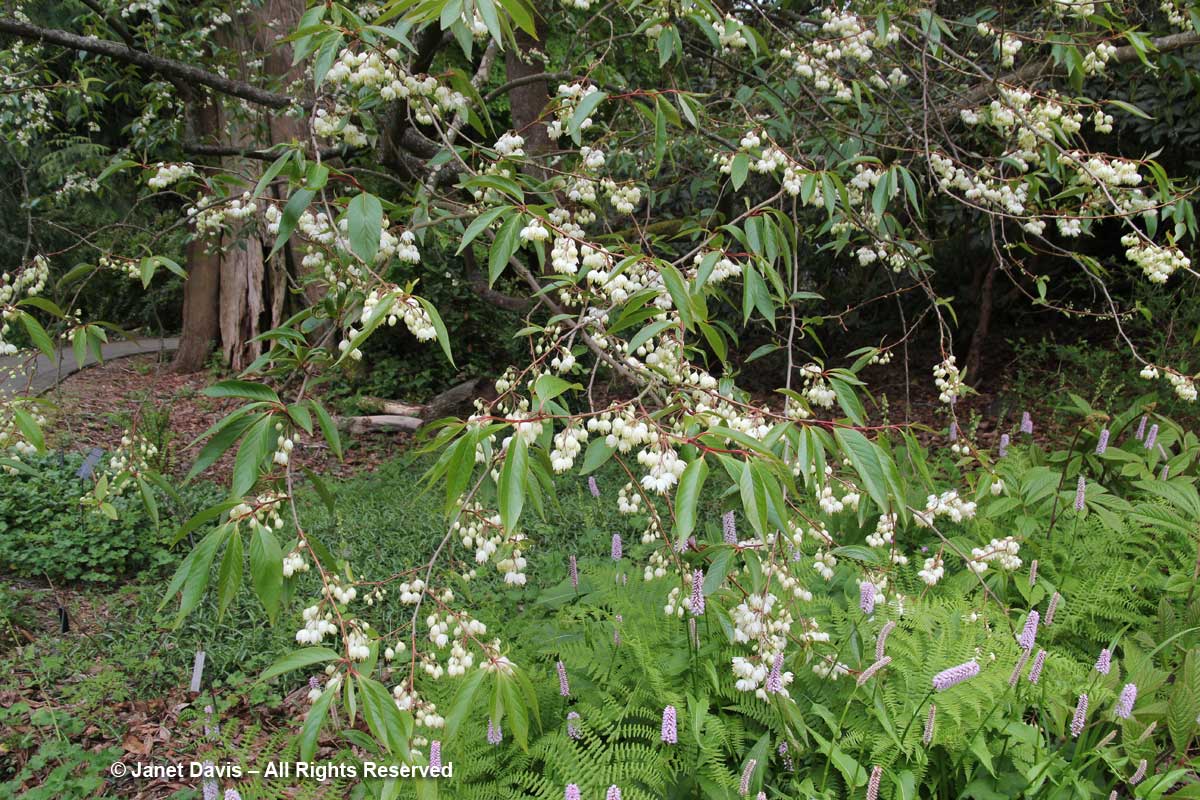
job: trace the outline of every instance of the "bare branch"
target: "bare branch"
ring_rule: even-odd
[[[310,107],[311,102],[266,90],[245,82],[226,78],[187,63],[154,55],[133,49],[124,44],[89,36],[82,36],[58,29],[43,28],[8,17],[0,17],[0,33],[8,33],[22,38],[95,54],[148,69],[170,79],[204,86],[226,95],[237,97],[262,106],[279,109],[295,106]]]

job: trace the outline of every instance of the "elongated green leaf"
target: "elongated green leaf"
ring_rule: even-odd
[[[263,674],[258,676],[258,682],[267,681],[286,673],[331,661],[337,661],[341,656],[328,648],[301,648],[281,657],[269,667],[263,670]]]
[[[500,206],[486,211],[474,219],[467,228],[456,254],[460,254],[485,230],[489,228],[491,224],[503,214],[512,210],[512,206]]]
[[[685,541],[693,533],[696,523],[698,502],[701,490],[708,475],[709,469],[703,457],[697,457],[688,464],[680,479],[675,500],[675,542]]]
[[[29,335],[31,340],[43,354],[53,362],[57,355],[55,346],[47,333],[38,321],[28,312],[22,312],[17,315]]]
[[[318,737],[320,729],[329,715],[329,708],[337,692],[327,688],[314,702],[305,719],[299,742],[300,760],[305,761],[312,761],[316,751]]]
[[[498,483],[499,505],[501,521],[507,535],[511,535],[515,530],[524,506],[528,460],[527,444],[519,433],[514,433],[506,452]]]
[[[333,420],[321,403],[315,399],[310,399],[309,403],[317,419],[318,425],[327,443],[339,461],[343,459],[343,453],[338,430]]]
[[[244,569],[244,554],[241,533],[231,530],[219,570],[218,579],[218,618],[222,617],[229,604],[236,595],[240,588]]]
[[[223,397],[233,397],[275,403],[279,403],[280,399],[275,391],[265,385],[243,380],[226,380],[205,388],[202,393],[207,396],[216,398]]]
[[[255,527],[250,543],[250,555],[251,579],[256,593],[273,625],[278,610],[282,588],[282,553],[274,534],[263,527]]]
[[[366,264],[372,264],[378,252],[381,238],[383,214],[382,205],[378,197],[364,191],[352,198],[347,207],[347,218],[348,234],[352,252]]]

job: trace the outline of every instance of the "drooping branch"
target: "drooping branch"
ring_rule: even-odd
[[[1066,66],[1057,63],[1051,58],[1028,61],[1019,68],[1003,75],[997,76],[994,81],[978,85],[963,94],[955,105],[952,113],[957,113],[958,109],[976,105],[996,92],[999,85],[1023,85],[1042,79],[1052,77],[1060,77],[1066,74]],[[1186,32],[1150,40],[1149,54],[1164,53],[1200,44],[1200,34],[1193,32]],[[1126,45],[1116,49],[1111,58],[1114,63],[1128,63],[1140,58],[1138,49],[1131,45]]]
[[[275,161],[281,153],[273,149],[264,149],[246,148],[229,145],[210,145],[191,142],[187,142],[182,145],[183,151],[191,155],[214,157],[238,157],[264,161]],[[352,156],[357,150],[353,148],[338,147],[320,148],[319,154],[322,160]]]
[[[79,51],[91,53],[144,68],[168,78],[190,84],[201,85],[223,94],[236,97],[266,107],[280,109],[299,105],[307,108],[312,102],[269,91],[245,82],[224,77],[184,62],[159,56],[133,49],[124,44],[89,36],[82,36],[66,31],[37,26],[8,17],[0,17],[0,33],[7,33],[27,40],[38,41]]]

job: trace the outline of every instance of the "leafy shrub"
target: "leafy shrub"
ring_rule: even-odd
[[[71,453],[59,462],[58,455],[26,459],[34,474],[22,472],[6,476],[0,483],[0,568],[23,577],[46,577],[52,580],[112,581],[131,572],[163,564],[170,560],[162,534],[154,529],[137,496],[110,498],[119,513],[115,520],[84,509],[78,501],[91,485],[75,476],[83,461],[83,456]]]

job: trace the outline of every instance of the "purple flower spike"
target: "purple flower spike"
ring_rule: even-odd
[[[1103,455],[1107,448],[1110,436],[1110,432],[1106,427],[1100,433],[1097,445],[1095,451],[1095,455]]]
[[[1036,640],[1040,618],[1039,612],[1035,610],[1031,610],[1028,615],[1022,632],[1017,638],[1018,645],[1024,650],[1030,650],[1034,647]]]
[[[945,670],[934,676],[932,680],[932,686],[937,691],[944,691],[958,684],[975,677],[980,673],[980,666],[974,659],[964,663]]]
[[[1165,481],[1168,479],[1169,473],[1169,465],[1164,464],[1160,472],[1160,480]]]
[[[748,760],[741,776],[739,790],[739,794],[743,796],[749,796],[750,783],[755,769],[757,765],[757,759]]]
[[[1033,559],[1030,564],[1029,577],[1029,584],[1031,588],[1036,585],[1038,565],[1038,559]]]
[[[705,608],[705,600],[703,592],[704,575],[703,570],[697,569],[693,574],[690,603],[690,610],[694,616],[699,616],[704,614]]]
[[[1086,724],[1086,720],[1089,702],[1088,695],[1085,693],[1080,695],[1077,704],[1070,727],[1071,733],[1073,738],[1078,738],[1081,734]]]
[[[735,513],[732,509],[722,515],[723,542],[727,544],[737,544],[738,540],[737,534]]]
[[[430,744],[429,764],[431,768],[440,769],[442,765],[441,754],[441,742],[438,740],[433,740]]]
[[[880,631],[877,637],[875,653],[876,660],[882,659],[884,655],[887,639],[891,632],[895,629],[896,625],[895,621],[889,620]]]
[[[956,421],[951,421],[949,428],[948,436],[949,442],[956,442],[958,439],[958,426]]]
[[[1144,442],[1145,449],[1149,450],[1152,449],[1156,441],[1158,430],[1158,424],[1152,424]]]
[[[1102,675],[1108,675],[1111,669],[1112,655],[1111,649],[1105,648],[1100,653],[1095,665],[1095,670]]]
[[[611,556],[614,561],[618,561],[622,559],[623,555],[623,546],[620,534],[613,534],[611,548]]]
[[[1032,419],[1029,411],[1023,412],[1020,427],[1020,433],[1032,435],[1034,428]]]
[[[587,483],[589,491],[594,498],[600,498],[600,492],[595,476],[589,476]]]
[[[1024,649],[1021,654],[1010,675],[1009,684],[1010,687],[1015,687],[1019,679],[1021,672],[1028,660],[1031,652],[1029,649]]]
[[[556,663],[556,668],[558,676],[561,696],[566,697],[570,694],[568,679],[564,663],[560,660]]]
[[[776,654],[774,659],[772,668],[768,675],[765,684],[765,690],[767,693],[776,694],[783,692],[783,683],[782,670],[784,659],[783,652]]]
[[[857,680],[857,685],[861,686],[868,682],[870,679],[882,669],[890,664],[893,659],[889,656],[884,656],[872,664],[860,674]]]
[[[579,787],[575,784],[568,784],[565,789],[564,794],[564,800],[580,800],[581,796]]]
[[[870,616],[873,612],[875,607],[876,593],[876,588],[873,583],[868,581],[860,584],[860,608],[864,614]]]
[[[931,703],[928,713],[924,728],[922,742],[927,746],[932,742],[935,730],[936,712],[936,705]]]
[[[487,740],[489,744],[494,746],[500,744],[503,738],[503,734],[500,725],[496,724],[493,720],[489,719],[487,730]]]
[[[576,740],[581,739],[581,733],[578,724],[581,715],[573,711],[568,713],[567,718],[567,734],[571,739]]]
[[[781,741],[777,749],[777,751],[781,758],[781,764],[785,770],[790,771],[794,770],[794,763],[788,751],[787,741]]]
[[[1129,780],[1130,785],[1134,785],[1135,786],[1143,780],[1147,772],[1148,765],[1148,761],[1144,758],[1139,761],[1138,766],[1134,773]]]
[[[1078,480],[1077,489],[1074,505],[1075,511],[1083,511],[1085,507],[1086,491],[1086,483],[1085,478],[1081,475]]]
[[[1006,433],[1001,435],[998,451],[1000,457],[1005,457],[1011,440],[1009,434]]]
[[[1046,614],[1044,620],[1044,625],[1048,626],[1052,625],[1055,614],[1062,598],[1060,593],[1056,592],[1052,596],[1049,602]]]
[[[1047,651],[1043,649],[1038,652],[1035,658],[1028,677],[1031,684],[1038,684],[1047,656]]]
[[[616,785],[611,785],[606,793],[606,800],[622,800],[621,791]]]
[[[878,800],[881,780],[883,770],[881,766],[875,765],[872,769],[869,780],[866,793],[866,800]]]
[[[218,800],[219,792],[219,787],[215,780],[210,778],[205,778],[202,783],[202,796],[203,800]],[[211,762],[206,762],[206,766],[211,764]]]
[[[579,576],[576,556],[573,553],[569,558],[569,575],[574,589],[578,589],[579,581]]]
[[[1132,714],[1133,708],[1136,701],[1138,691],[1136,685],[1132,683],[1128,683],[1123,688],[1119,697],[1115,710],[1116,716],[1122,719],[1129,719]]]
[[[677,713],[674,705],[667,705],[663,710],[661,726],[661,740],[665,743],[673,745],[677,743]]]
[[[224,800],[242,800],[240,793],[234,788],[230,788],[225,790],[224,796]]]
[[[1140,420],[1135,433],[1135,438],[1139,441],[1144,439],[1147,421],[1148,417],[1144,415]]]

